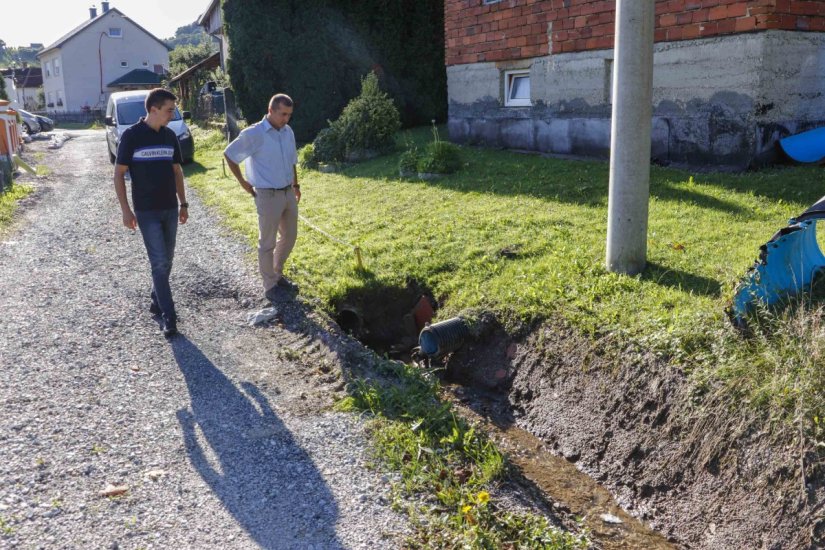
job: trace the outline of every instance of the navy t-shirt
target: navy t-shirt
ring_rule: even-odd
[[[132,183],[132,198],[135,211],[172,209],[178,207],[173,164],[182,164],[181,149],[175,132],[165,126],[156,132],[142,119],[124,131],[118,146],[116,164],[128,165]]]

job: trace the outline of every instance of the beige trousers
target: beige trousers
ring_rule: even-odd
[[[283,190],[256,188],[255,204],[257,209],[259,230],[258,251],[259,267],[265,291],[276,285],[282,274],[285,263],[296,242],[297,234],[298,208],[295,192],[289,187]]]

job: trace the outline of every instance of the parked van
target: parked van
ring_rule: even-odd
[[[132,125],[138,122],[140,118],[146,116],[145,102],[150,90],[137,90],[112,93],[107,104],[105,122],[107,129],[107,145],[110,162],[114,164],[116,160],[117,150],[120,138],[125,130]],[[174,118],[169,122],[168,127],[176,133],[180,144],[183,162],[188,163],[192,161],[194,156],[194,144],[191,133],[184,120],[192,118],[188,111],[180,112],[176,106]]]

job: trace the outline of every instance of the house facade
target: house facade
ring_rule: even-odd
[[[47,112],[74,112],[104,108],[111,92],[125,89],[122,83],[132,84],[136,81],[147,81],[146,73],[151,72],[158,76],[154,81],[156,86],[169,67],[169,49],[164,43],[117,9],[109,7],[109,2],[101,2],[102,9],[100,15],[93,6],[86,21],[38,53],[43,73],[43,83]]]
[[[198,25],[204,28],[206,33],[218,39],[220,43],[220,67],[226,71],[226,62],[229,57],[229,45],[223,31],[223,25],[221,4],[221,0],[211,0],[203,14],[200,15],[197,21]]]
[[[665,163],[706,164],[744,169],[772,159],[778,138],[825,124],[825,3],[799,0],[657,0],[654,57],[652,160]],[[615,13],[615,0],[445,0],[445,19],[450,135],[454,141],[562,154],[604,157],[609,155]]]
[[[42,83],[42,76],[40,67],[31,67],[25,66],[22,68],[17,68],[3,69],[0,73],[4,79],[7,94],[10,101],[15,105],[26,110],[34,110],[38,109],[38,96]]]

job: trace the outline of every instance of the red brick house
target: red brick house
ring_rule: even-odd
[[[658,161],[694,164],[710,164],[743,168],[759,164],[771,156],[777,138],[825,124],[825,0],[657,0],[654,63],[653,159]],[[567,154],[605,156],[609,153],[615,0],[445,0],[445,20],[450,136],[456,141]]]

